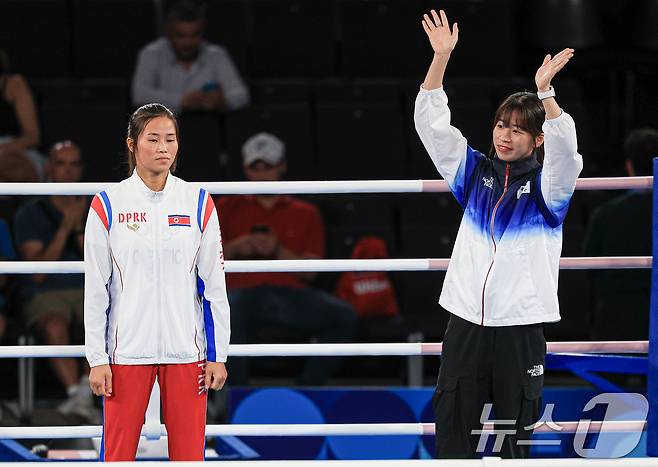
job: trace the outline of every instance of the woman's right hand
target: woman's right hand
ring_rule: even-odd
[[[109,364],[101,365],[91,368],[89,378],[91,390],[95,395],[111,397],[112,393],[112,372]]]
[[[429,15],[425,14],[422,21],[423,28],[428,36],[431,45],[436,55],[449,55],[454,49],[458,40],[458,35],[459,31],[457,23],[454,24],[451,32],[447,17],[444,11],[440,9],[440,17],[435,10],[431,10],[432,19]]]

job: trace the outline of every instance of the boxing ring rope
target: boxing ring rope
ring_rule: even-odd
[[[363,271],[443,271],[447,270],[449,259],[419,259],[317,259],[295,260],[226,260],[225,265],[225,271],[232,273],[263,272],[330,272]],[[650,269],[652,265],[652,257],[638,256],[631,257],[578,257],[560,258],[560,269],[569,270],[600,269]],[[61,274],[84,273],[84,264],[80,261],[6,261],[0,263],[0,274]]]
[[[330,344],[233,344],[229,346],[228,356],[235,357],[300,357],[323,356],[433,356],[440,355],[442,350],[442,343],[332,343]],[[649,341],[599,341],[571,342],[547,342],[547,352],[554,354],[647,354],[649,346]],[[27,345],[25,346],[0,346],[0,359],[15,358],[73,358],[85,356],[83,345]]]
[[[206,436],[350,436],[434,436],[436,426],[432,423],[383,423],[349,424],[240,424],[206,425]],[[0,438],[23,439],[80,439],[102,437],[102,426],[41,426],[39,427],[0,427]],[[582,422],[570,421],[568,422],[551,422],[560,429],[543,424],[534,429],[534,433],[576,433],[581,423],[581,429],[590,433],[617,433],[636,432],[644,430],[646,421],[591,421],[585,428]],[[143,426],[142,433],[143,437],[156,439],[161,436],[167,436],[165,424],[157,424],[154,430],[147,425]],[[493,423],[484,423],[483,428],[484,433],[495,434]]]
[[[528,465],[535,467],[572,467],[577,466],[600,467],[635,466],[647,467],[658,466],[658,459],[636,458],[608,459],[560,459],[556,458],[534,459],[502,459],[495,457],[487,457],[480,459],[461,460],[447,459],[441,459],[440,467],[522,467]],[[297,460],[275,461],[267,460],[259,461],[222,461],[222,467],[341,467],[426,467],[438,465],[436,460],[426,460],[359,460],[355,461],[345,460],[323,460],[319,461]],[[124,462],[123,466],[138,467],[162,467],[162,463],[154,461]],[[176,465],[182,467],[205,467],[208,463],[202,462],[177,462]],[[49,464],[58,467],[80,467],[80,462],[50,462]],[[33,467],[33,463],[7,462],[2,465],[8,467]],[[85,462],[84,465],[102,467],[107,464],[99,462]]]
[[[386,193],[450,192],[446,181],[440,180],[371,180],[353,181],[288,181],[266,182],[200,182],[212,194],[323,194]],[[115,183],[92,182],[74,183],[0,183],[0,195],[92,195],[106,189]],[[653,176],[637,177],[582,178],[577,180],[576,189],[583,190],[651,189],[653,185]]]

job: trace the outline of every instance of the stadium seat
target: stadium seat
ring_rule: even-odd
[[[293,76],[325,76],[334,74],[335,64],[335,57],[333,31],[333,2],[329,0],[252,0],[253,22],[253,37],[250,70],[252,76],[288,77]]]
[[[8,55],[12,72],[24,74],[29,78],[39,78],[68,77],[71,72],[71,29],[68,4],[67,0],[4,0],[1,7],[2,11],[0,15],[0,48],[4,49]]]
[[[410,0],[402,2],[397,0],[337,0],[338,22],[340,30],[339,44],[340,72],[341,76],[422,76],[431,59],[431,49],[420,24],[423,11],[420,0]]]
[[[139,50],[149,42],[157,38],[157,31],[155,7],[153,0],[73,0],[73,24],[72,33],[75,76],[85,78],[114,77],[127,79],[131,77]]]

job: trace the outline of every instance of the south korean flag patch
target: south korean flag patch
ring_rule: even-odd
[[[530,192],[530,181],[526,181],[528,182],[517,190],[517,200],[524,194],[529,194]]]

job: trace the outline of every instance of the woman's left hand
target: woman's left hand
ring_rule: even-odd
[[[567,48],[552,57],[550,54],[546,55],[542,64],[537,71],[535,77],[536,86],[539,91],[545,91],[549,90],[552,79],[568,62],[574,55],[574,49]]]
[[[208,389],[219,390],[223,387],[226,381],[227,377],[227,371],[224,363],[218,362],[206,362],[205,371],[205,389],[208,390]]]

